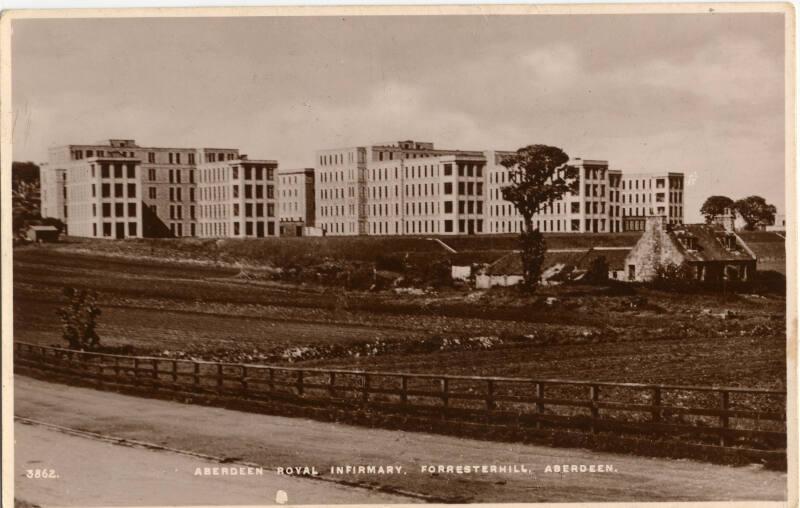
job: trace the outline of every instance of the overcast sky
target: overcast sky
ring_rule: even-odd
[[[608,159],[612,168],[632,172],[683,171],[687,174],[686,220],[699,220],[699,205],[712,192],[737,198],[759,193],[784,211],[784,43],[782,14],[742,14],[660,15],[262,18],[38,20],[15,21],[13,28],[14,159],[44,162],[50,145],[92,142],[113,137],[133,138],[142,146],[195,146],[238,147],[253,158],[275,158],[282,167],[312,166],[316,149],[403,139],[431,140],[438,147],[468,149],[514,149],[531,143],[557,144],[573,157]]]

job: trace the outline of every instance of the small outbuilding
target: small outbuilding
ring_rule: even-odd
[[[37,243],[48,242],[57,242],[59,239],[60,233],[57,227],[46,225],[35,225],[29,227],[26,232],[26,237],[29,241]]]

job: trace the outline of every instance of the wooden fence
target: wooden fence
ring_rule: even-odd
[[[605,433],[675,439],[685,442],[734,448],[768,456],[786,453],[786,392],[732,387],[681,386],[498,377],[459,376],[240,364],[86,352],[14,342],[15,366],[88,378],[99,384],[106,382],[174,391],[232,396],[246,400],[279,400],[310,404],[369,409],[392,414],[412,414],[441,419],[536,429],[557,429],[594,434]]]

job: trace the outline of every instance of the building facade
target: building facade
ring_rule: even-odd
[[[622,206],[626,231],[644,231],[648,217],[667,216],[667,224],[674,225],[683,224],[684,211],[683,206],[684,177],[682,173],[669,172],[667,173],[645,174],[641,173],[624,175],[622,179]]]
[[[236,237],[277,235],[275,176],[277,162],[249,160],[236,149],[140,147],[131,139],[112,139],[107,142],[88,145],[69,145],[50,149],[49,162],[42,169],[43,216],[57,217],[66,223],[68,235],[107,238],[147,237],[222,236]],[[261,180],[250,180],[245,177],[260,174]],[[218,178],[211,186],[211,177]]]
[[[314,168],[303,168],[299,169],[283,169],[278,172],[279,202],[279,213],[282,236],[302,236],[305,228],[313,228],[316,222],[315,175]]]
[[[502,159],[514,153],[505,151],[473,151],[436,149],[431,142],[404,141],[316,152],[316,211],[318,226],[329,235],[420,235],[497,234],[520,233],[524,221],[512,203],[503,199],[502,188],[511,183],[509,170],[502,165]],[[569,163],[578,168],[578,184],[576,192],[568,194],[534,216],[534,224],[541,232],[612,233],[626,231],[626,224],[639,225],[626,220],[626,213],[651,213],[642,206],[625,207],[626,178],[621,171],[609,169],[608,161],[574,159]],[[682,173],[668,173],[669,201],[665,203],[677,224],[682,222]],[[646,199],[654,203],[653,214],[662,208],[656,205],[663,196],[655,186]],[[653,176],[651,185],[660,185],[661,178]],[[640,183],[631,183],[629,188],[638,190]],[[631,192],[631,203],[641,198]]]

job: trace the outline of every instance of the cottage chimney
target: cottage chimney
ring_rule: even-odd
[[[722,214],[716,217],[715,218],[714,222],[719,225],[723,226],[726,232],[730,232],[731,233],[735,232],[735,212],[730,208],[725,208]]]
[[[650,232],[662,232],[666,230],[667,220],[667,215],[654,215],[646,217],[645,231]]]

